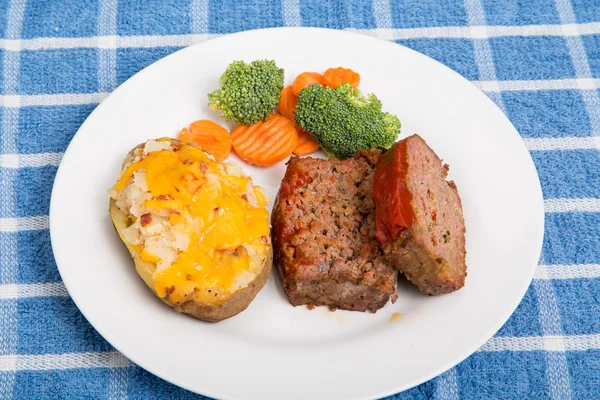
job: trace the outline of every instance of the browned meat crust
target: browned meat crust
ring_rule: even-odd
[[[387,258],[413,283],[423,292],[432,295],[448,293],[459,289],[464,286],[466,274],[465,226],[460,198],[454,181],[445,181],[449,169],[419,135],[414,135],[406,139],[406,161],[408,167],[404,182],[412,196],[412,209],[414,213],[414,223],[400,234],[395,240],[385,243],[383,248]]]
[[[386,262],[374,237],[375,223],[375,210],[371,192],[374,167],[381,153],[378,149],[359,152],[355,158],[343,161],[308,158],[291,158],[273,209],[272,218],[275,261],[283,281],[283,286],[292,305],[320,305],[349,310],[374,311],[382,307],[390,300],[395,301],[396,297],[397,271]]]

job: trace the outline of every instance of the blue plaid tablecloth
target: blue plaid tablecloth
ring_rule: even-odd
[[[87,322],[68,295],[60,279],[50,245],[48,214],[51,188],[62,154],[80,125],[103,98],[125,80],[149,64],[185,46],[223,34],[250,29],[279,26],[312,26],[355,30],[413,48],[448,65],[486,92],[515,124],[531,153],[542,183],[546,210],[543,252],[534,281],[515,313],[500,331],[476,353],[440,377],[391,398],[402,399],[600,399],[600,81],[600,3],[596,0],[309,0],[255,1],[193,0],[0,0],[0,295],[0,399],[201,399],[142,370],[113,349]]]

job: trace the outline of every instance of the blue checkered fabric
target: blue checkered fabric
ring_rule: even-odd
[[[280,0],[242,0],[235,2],[220,0],[0,0],[0,299],[0,399],[195,399],[202,398],[152,376],[120,355],[86,322],[61,283],[50,245],[48,216],[51,187],[62,155],[79,126],[109,92],[145,66],[185,46],[223,34],[250,29],[279,26],[315,26],[359,31],[412,48],[449,65],[487,93],[515,124],[531,153],[544,188],[546,229],[542,257],[533,283],[513,316],[497,334],[476,353],[440,377],[391,398],[404,399],[600,399],[600,23],[599,0]]]

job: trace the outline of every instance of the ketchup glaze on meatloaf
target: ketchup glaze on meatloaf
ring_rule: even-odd
[[[461,202],[456,186],[453,181],[445,181],[449,169],[421,137],[415,134],[397,143],[376,163],[373,191],[377,217],[376,236],[382,247],[386,257],[392,264],[423,292],[432,295],[447,293],[463,288],[466,274],[465,226]]]

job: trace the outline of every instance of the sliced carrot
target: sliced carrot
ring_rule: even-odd
[[[222,161],[226,159],[230,152],[232,145],[231,136],[228,130],[213,121],[207,120],[199,120],[192,123],[189,130],[184,127],[177,138],[181,140],[195,143],[204,150],[214,156],[217,160]]]
[[[301,90],[309,86],[316,84],[323,84],[323,77],[321,74],[314,72],[304,72],[299,74],[295,80],[292,86],[293,95],[298,96]]]
[[[323,83],[329,87],[335,88],[344,83],[348,83],[354,87],[358,87],[360,80],[360,75],[352,70],[340,67],[336,68],[331,68],[326,71],[323,75]]]
[[[278,105],[278,110],[281,115],[293,121],[294,119],[294,115],[293,113],[297,105],[297,101],[296,97],[293,92],[292,85],[284,88],[281,92],[281,97],[280,101]]]
[[[296,146],[298,142],[298,134],[292,121],[278,114],[271,114],[264,122],[260,121],[250,126],[240,125],[233,130],[231,137],[234,150],[240,158],[249,163],[260,166],[270,166],[289,157]]]
[[[296,124],[296,128],[298,132],[299,138],[297,146],[294,148],[293,153],[299,156],[302,156],[310,154],[318,150],[320,146],[311,136],[300,127]]]
[[[178,136],[178,140],[187,141],[189,142],[189,138],[191,137],[191,133],[189,129],[187,127],[183,127]]]

